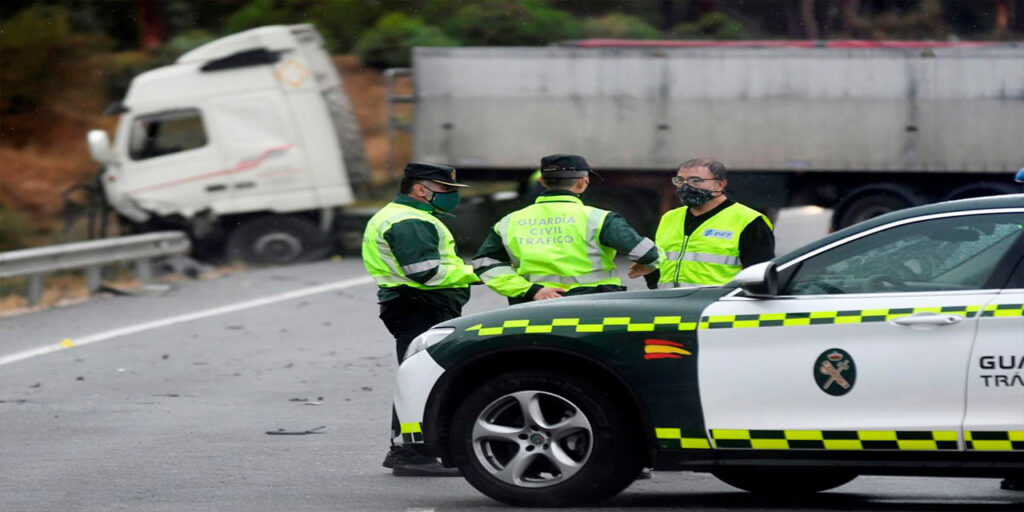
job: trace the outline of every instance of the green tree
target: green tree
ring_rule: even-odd
[[[582,34],[582,23],[571,15],[565,12],[551,7],[545,2],[538,0],[495,0],[486,2],[469,4],[462,7],[443,25],[445,32],[467,45],[496,46],[539,45],[567,39],[578,39]]]
[[[656,39],[661,36],[660,31],[638,17],[620,13],[611,13],[601,17],[588,19],[583,22],[583,32],[586,38],[638,39],[642,40]]]
[[[693,22],[679,24],[672,28],[671,35],[677,39],[699,39],[728,40],[749,39],[749,33],[742,23],[721,12],[709,12]]]
[[[457,46],[458,42],[444,34],[439,28],[426,24],[421,18],[408,16],[402,13],[391,13],[382,17],[373,28],[364,33],[355,47],[355,51],[362,63],[367,66],[380,68],[409,66],[411,58],[411,48],[418,46]]]

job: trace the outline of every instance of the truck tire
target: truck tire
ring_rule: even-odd
[[[241,261],[253,265],[277,265],[293,263],[321,258],[327,254],[329,247],[325,236],[312,221],[301,217],[293,216],[264,215],[246,221],[229,234],[226,246],[226,258],[231,261]]]
[[[642,441],[620,402],[593,383],[571,375],[538,370],[505,374],[486,382],[467,397],[456,411],[452,421],[450,443],[454,462],[471,485],[491,498],[511,505],[553,507],[574,506],[601,501],[614,496],[636,479],[641,469]]]
[[[963,199],[996,195],[1012,194],[1024,192],[1024,187],[1018,184],[994,182],[980,182],[959,187],[948,194],[942,200],[952,200]]]
[[[841,229],[890,212],[922,204],[923,200],[913,189],[900,185],[884,185],[854,190],[835,207],[832,220],[833,230]]]
[[[749,492],[761,494],[785,494],[802,493],[807,494],[832,489],[848,483],[858,476],[854,473],[837,470],[789,470],[774,468],[769,470],[759,470],[725,469],[712,472],[715,477],[732,486]]]

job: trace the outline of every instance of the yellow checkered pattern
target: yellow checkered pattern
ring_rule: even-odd
[[[656,316],[652,318],[618,317],[607,317],[591,319],[573,318],[558,318],[534,323],[527,319],[503,321],[501,325],[487,326],[479,324],[466,328],[466,332],[476,332],[478,336],[494,336],[513,333],[520,334],[550,333],[563,331],[580,333],[693,331],[697,329],[742,328],[845,324],[854,324],[874,322],[883,322],[920,313],[931,313],[952,314],[968,317],[980,315],[984,317],[1007,317],[1024,316],[1024,304],[1001,304],[984,307],[979,305],[828,311],[773,313],[750,315],[718,315],[701,317],[699,322],[686,321],[680,316]]]
[[[632,317],[605,317],[586,321],[580,318],[553,318],[550,322],[532,323],[528,320],[506,320],[501,325],[486,327],[482,324],[477,324],[467,328],[466,332],[475,332],[480,336],[494,336],[509,333],[514,329],[516,333],[549,333],[561,331],[589,333],[616,332],[696,331],[697,322],[684,322],[682,316],[656,316],[652,318],[644,318],[634,321]]]
[[[1024,451],[1024,431],[965,431],[965,442],[967,450],[982,451]]]
[[[986,306],[982,314],[982,317],[1013,317],[1024,316],[1024,304],[992,304],[987,306]]]
[[[710,449],[711,445],[707,437],[700,434],[692,435],[688,432],[685,436],[681,428],[655,428],[656,436],[659,442],[659,446],[666,448],[701,449]]]
[[[411,422],[409,423],[401,423],[400,427],[401,429],[401,434],[403,442],[423,442],[422,425],[420,422]]]
[[[901,451],[920,450],[930,451],[958,449],[958,433],[954,431],[899,431],[877,430],[842,431],[822,430],[766,430],[712,429],[710,433],[714,447],[718,449],[814,450],[897,450]]]
[[[824,325],[839,324],[853,324],[888,321],[898,318],[925,312],[960,315],[966,317],[975,316],[983,307],[978,305],[959,306],[879,309],[782,313],[773,313],[753,315],[722,315],[701,317],[699,329],[734,328],[751,328],[785,326]]]

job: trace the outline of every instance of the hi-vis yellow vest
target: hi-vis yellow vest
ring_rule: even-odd
[[[684,206],[667,212],[662,218],[657,230],[655,244],[664,252],[660,269],[659,288],[671,288],[692,285],[718,285],[727,283],[742,269],[739,250],[739,237],[744,228],[757,218],[764,218],[771,229],[771,221],[756,211],[737,202],[704,221],[690,237],[684,236],[684,225],[688,208]]]
[[[454,239],[446,226],[432,215],[422,210],[395,203],[389,203],[370,219],[365,230],[362,251],[363,262],[368,272],[380,287],[388,287],[407,286],[424,290],[465,287],[478,280],[470,265],[466,264],[457,254]],[[422,220],[432,224],[438,230],[440,259],[415,263],[405,268],[400,266],[383,235],[396,223],[410,219]],[[423,285],[409,278],[405,274],[427,270],[436,266],[438,272]]]
[[[577,197],[564,195],[538,197],[533,205],[511,213],[498,222],[495,229],[500,236],[517,274],[534,284],[568,290],[579,286],[622,285],[616,273],[613,260],[616,253],[615,249],[600,245],[600,235],[607,211],[583,205]]]

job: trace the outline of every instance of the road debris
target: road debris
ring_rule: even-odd
[[[326,433],[321,430],[327,427],[323,426],[320,426],[315,428],[314,428],[303,431],[290,431],[280,428],[274,431],[266,431],[265,433],[269,435],[298,435],[317,434]]]

